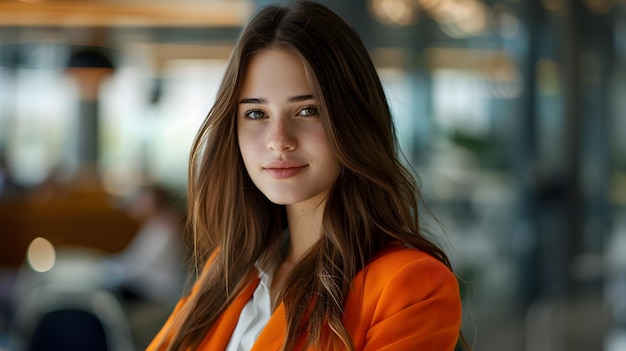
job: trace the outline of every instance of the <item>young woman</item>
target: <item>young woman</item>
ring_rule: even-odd
[[[147,349],[151,350],[453,350],[460,337],[461,305],[457,282],[444,252],[426,238],[419,224],[416,183],[398,159],[393,124],[384,92],[368,53],[357,34],[347,23],[324,6],[308,2],[296,2],[284,7],[268,7],[256,14],[238,39],[215,103],[200,130],[192,149],[188,190],[190,225],[196,241],[195,251],[203,268],[190,293],[180,301],[168,321]]]

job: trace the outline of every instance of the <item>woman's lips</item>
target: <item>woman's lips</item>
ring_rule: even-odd
[[[298,174],[304,170],[309,165],[291,161],[275,161],[262,168],[273,178],[278,179],[285,179],[290,178]]]

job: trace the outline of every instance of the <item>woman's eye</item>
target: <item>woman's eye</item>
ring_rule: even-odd
[[[264,117],[265,117],[265,113],[259,110],[253,110],[252,111],[248,111],[245,115],[247,118],[255,120],[256,119],[260,119]]]
[[[305,107],[298,111],[298,115],[301,116],[314,116],[318,114],[318,112],[316,108],[314,107]]]

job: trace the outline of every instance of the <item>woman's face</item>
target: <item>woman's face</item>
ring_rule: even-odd
[[[237,116],[237,128],[240,151],[247,171],[255,185],[273,203],[287,205],[317,205],[321,203],[340,174],[341,166],[332,150],[323,127],[317,104],[305,74],[305,68],[298,55],[283,49],[266,49],[256,54],[251,60],[240,92]]]

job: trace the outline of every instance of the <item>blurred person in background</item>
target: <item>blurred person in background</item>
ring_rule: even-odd
[[[418,217],[419,190],[410,172],[400,162],[391,114],[381,83],[366,49],[355,30],[328,8],[312,2],[295,2],[283,7],[268,7],[259,12],[244,29],[236,45],[215,103],[204,122],[191,151],[188,192],[188,207],[198,266],[204,266],[189,294],[182,298],[148,350],[264,350],[293,349],[452,350],[459,345],[462,308],[458,283],[445,253],[429,238]]]
[[[103,260],[100,265],[100,271],[103,287],[116,294],[123,306],[132,332],[135,345],[139,349],[145,348],[167,317],[180,295],[187,275],[185,267],[186,257],[184,243],[184,231],[185,211],[180,206],[180,201],[171,191],[162,186],[154,184],[140,187],[130,198],[126,206],[127,213],[141,223],[140,227],[136,235],[124,250]]]
[[[161,302],[167,302],[177,299],[180,294],[184,273],[184,257],[183,232],[184,218],[183,213],[178,206],[178,200],[171,191],[160,185],[147,185],[139,188],[130,198],[126,208],[129,215],[142,223],[139,230],[133,239],[123,251],[109,258],[105,262],[106,268],[109,272],[106,283],[110,289],[118,291],[124,299],[129,300],[137,299]]]

